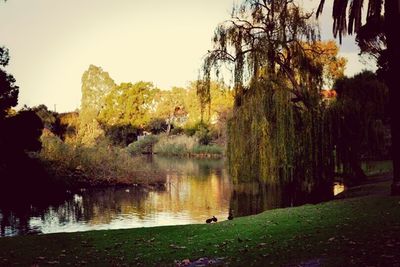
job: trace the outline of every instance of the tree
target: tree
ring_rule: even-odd
[[[2,186],[0,189],[0,194],[4,194],[8,195],[11,192],[15,193],[16,189],[21,191],[21,195],[35,188],[38,182],[42,181],[45,175],[39,163],[29,157],[25,152],[28,151],[39,151],[41,148],[41,143],[39,139],[42,133],[43,123],[36,113],[30,110],[22,110],[15,115],[5,119],[1,125],[0,138],[0,175]]]
[[[57,125],[56,127],[57,120],[57,116],[58,114],[49,110],[48,109],[46,105],[42,104],[35,107],[29,109],[29,110],[33,111],[39,116],[42,121],[44,125],[44,127],[53,132],[55,132]]]
[[[39,151],[41,148],[40,136],[41,136],[44,125],[40,117],[34,111],[30,110],[22,110],[14,116],[7,118],[3,134],[5,141],[6,139],[5,150],[8,157],[11,154],[19,156],[19,155],[24,154],[24,150],[31,151]]]
[[[323,67],[323,76],[324,86],[330,89],[333,85],[336,80],[344,77],[344,70],[347,62],[346,58],[338,56],[339,48],[335,41],[331,40],[327,41],[317,41],[316,44],[311,47],[306,43],[303,44],[309,57],[313,57],[311,58]]]
[[[316,89],[322,82],[321,74],[323,69],[320,63],[314,60],[317,56],[312,52],[317,45],[318,31],[315,24],[310,19],[312,14],[304,13],[293,1],[281,0],[268,1],[247,0],[244,4],[233,11],[232,19],[225,22],[217,27],[213,41],[214,49],[208,53],[204,64],[203,71],[205,79],[203,83],[199,88],[201,98],[209,102],[210,74],[212,65],[218,67],[222,63],[229,63],[233,64],[234,92],[236,106],[240,106],[241,99],[248,88],[244,85],[260,79],[268,79],[272,76],[283,77],[289,81],[289,88],[292,94],[302,101],[304,105],[309,105],[308,92]],[[305,48],[304,43],[308,43],[309,47]]]
[[[33,111],[25,110],[15,114],[9,112],[10,108],[17,105],[19,88],[15,84],[15,78],[9,74],[2,68],[0,68],[0,154],[0,177],[7,177],[9,176],[2,173],[10,174],[18,170],[18,159],[26,157],[24,150],[36,151],[41,148],[41,144],[39,140],[42,131],[43,125],[39,117]],[[9,60],[9,54],[7,49],[3,47],[0,47],[0,67],[7,67]]]
[[[137,128],[143,128],[150,120],[150,111],[153,107],[153,102],[155,94],[158,90],[149,82],[138,82],[134,84],[130,83],[122,83],[118,86],[114,87],[105,98],[104,105],[99,114],[98,118],[101,123],[109,125],[130,125]]]
[[[224,63],[232,66],[234,105],[232,118],[228,122],[228,144],[227,153],[230,171],[235,181],[254,180],[272,185],[283,184],[293,184],[310,193],[317,198],[317,193],[328,198],[333,175],[333,159],[329,128],[326,122],[324,106],[321,101],[320,92],[324,82],[324,70],[323,63],[320,59],[323,53],[316,24],[311,20],[312,15],[304,12],[293,1],[285,0],[262,1],[258,0],[248,0],[233,11],[232,18],[217,27],[213,41],[214,47],[206,56],[203,68],[204,79],[199,87],[199,97],[204,104],[210,101],[210,92],[211,72],[214,66],[218,70]],[[333,56],[328,60],[336,60],[338,57]]]
[[[167,125],[166,133],[169,133],[173,125],[177,124],[181,125],[186,122],[187,118],[187,113],[185,105],[185,94],[188,92],[184,88],[174,87],[170,90],[160,90],[156,95],[155,99],[156,103],[154,115],[156,117],[164,120]]]
[[[8,49],[4,48],[5,47],[0,47],[0,120],[4,119],[7,113],[10,108],[16,106],[18,102],[19,87],[15,85],[15,78],[11,75],[6,72],[3,68],[7,66],[9,61],[9,56]]]
[[[334,88],[337,92],[337,99],[329,108],[333,122],[333,137],[336,150],[337,169],[342,169],[344,177],[350,179],[350,182],[360,182],[366,177],[361,167],[361,160],[364,158],[371,158],[382,157],[386,152],[384,149],[384,124],[386,120],[386,111],[384,108],[387,101],[387,89],[385,85],[377,79],[376,75],[369,71],[365,71],[350,78],[345,77],[337,81]]]
[[[353,0],[349,2],[348,0],[338,0],[333,2],[333,31],[335,38],[338,34],[341,41],[343,34],[360,33],[361,27],[367,25],[371,29],[365,31],[372,31],[376,33],[383,32],[387,48],[385,52],[385,58],[381,59],[387,64],[386,69],[385,82],[388,87],[389,93],[389,110],[391,118],[392,148],[393,172],[392,195],[400,195],[400,131],[398,130],[400,123],[399,110],[399,106],[397,102],[400,98],[400,92],[397,87],[400,67],[400,41],[398,27],[400,24],[400,2],[397,0],[369,0],[365,23],[363,24],[362,8],[363,0]],[[321,0],[317,12],[317,17],[323,10],[325,0]],[[383,30],[375,30],[381,26]],[[370,35],[363,33],[364,37]],[[382,13],[383,15],[383,24],[382,21]],[[362,34],[358,37],[362,38]]]
[[[55,129],[55,134],[60,137],[62,141],[72,143],[76,141],[77,132],[79,127],[79,113],[77,112],[68,112],[66,113],[62,113],[57,115]]]
[[[167,128],[171,128],[176,126],[180,127],[191,128],[195,127],[203,119],[205,123],[216,123],[222,114],[227,112],[233,105],[233,96],[232,91],[221,83],[212,81],[210,84],[210,95],[213,101],[206,105],[207,111],[202,117],[201,113],[205,111],[201,108],[201,104],[196,94],[198,81],[191,82],[187,88],[174,87],[170,90],[161,90],[157,92],[154,99],[155,103],[154,109],[151,113],[151,116],[155,119],[153,125],[157,127],[157,125],[161,126],[160,119],[167,123]]]
[[[118,86],[115,86],[107,95],[104,100],[104,105],[100,111],[97,119],[103,128],[114,143],[126,145],[134,141],[136,137],[145,127],[151,121],[151,112],[154,108],[154,99],[155,95],[159,90],[153,86],[153,84],[149,82],[138,82],[134,84],[130,83],[122,83]]]
[[[105,97],[116,85],[107,72],[103,71],[102,68],[92,65],[90,65],[88,70],[83,73],[82,80],[82,92],[81,107],[79,115],[79,125],[78,136],[83,144],[93,144],[95,140],[104,134],[97,121],[97,117],[105,104]]]

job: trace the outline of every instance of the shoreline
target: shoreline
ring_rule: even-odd
[[[83,232],[50,234],[32,236],[0,237],[0,266],[14,264],[28,266],[33,264],[88,265],[105,266],[110,265],[123,266],[127,265],[158,266],[183,266],[187,263],[194,262],[202,258],[217,260],[220,264],[237,266],[246,265],[293,266],[303,263],[318,261],[322,266],[375,265],[392,265],[400,263],[400,252],[397,248],[400,244],[400,197],[395,197],[384,194],[370,194],[379,191],[383,182],[385,188],[389,186],[389,181],[362,185],[364,195],[351,196],[314,205],[309,204],[297,207],[271,210],[255,215],[212,224],[201,224],[178,226],[167,226],[118,230],[103,230]]]

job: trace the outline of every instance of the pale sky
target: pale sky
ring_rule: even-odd
[[[59,112],[72,111],[80,107],[81,91],[81,75],[92,64],[102,67],[118,83],[125,82],[150,81],[163,90],[175,86],[186,86],[188,82],[197,79],[199,67],[205,54],[211,47],[211,38],[217,24],[229,18],[234,0],[82,0],[9,0],[5,3],[0,1],[0,46],[5,46],[10,49],[10,64],[7,68],[8,72],[14,75],[20,88],[19,106],[25,105],[32,106],[44,104],[53,110],[55,104]],[[367,65],[360,62],[357,55],[358,51],[353,38],[346,38],[341,47],[341,55],[349,59],[345,75],[352,75],[366,68],[374,68],[374,64]],[[330,3],[327,3],[321,23],[322,39],[332,39],[330,18],[331,14]],[[303,0],[305,5],[316,8],[318,4],[316,0]]]

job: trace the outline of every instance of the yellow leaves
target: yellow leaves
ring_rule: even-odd
[[[104,106],[100,111],[98,118],[101,122],[110,125],[130,125],[138,127],[149,122],[150,118],[150,113],[152,108],[152,104],[158,89],[154,87],[152,83],[148,82],[138,82],[134,84],[130,83],[121,83],[119,86],[115,86],[105,98],[105,102]]]
[[[319,41],[311,44],[309,43],[303,43],[302,45],[306,52],[307,56],[308,56],[314,60],[315,64],[321,64],[323,67],[323,73],[326,86],[331,86],[335,80],[340,78],[344,76],[344,70],[347,63],[347,59],[343,57],[338,56],[339,48],[335,41],[330,40],[328,41]]]

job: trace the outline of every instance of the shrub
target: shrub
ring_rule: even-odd
[[[188,128],[184,128],[184,134],[188,136],[194,136],[194,133],[195,135],[197,129],[194,127],[186,127]]]
[[[112,146],[106,139],[101,140],[96,146],[90,147],[77,144],[68,144],[61,141],[61,139],[55,136],[42,136],[42,149],[38,156],[45,165],[52,176],[62,179],[65,184],[73,186],[80,183],[92,185],[103,184],[121,184],[144,183],[151,183],[163,181],[163,177],[160,173],[146,165],[142,164],[139,159],[134,158],[124,149]]]
[[[154,118],[146,125],[145,129],[150,132],[154,134],[158,134],[166,131],[168,127],[165,119],[158,118]]]
[[[198,140],[195,136],[189,137],[191,136],[182,135],[172,136],[162,135],[154,146],[154,153],[165,155],[183,156],[204,155],[223,155],[223,148],[217,145],[203,145],[199,144]]]
[[[189,136],[195,136],[200,144],[204,145],[208,145],[213,139],[213,133],[211,133],[210,128],[206,123],[202,122],[199,122],[194,125],[186,128],[184,129],[184,133]]]
[[[184,135],[170,135],[172,136],[165,135],[161,135],[158,142],[155,144],[154,148],[154,152],[159,154],[170,155],[183,155],[188,154],[192,151],[193,147],[197,145],[197,139],[194,137],[192,137]]]
[[[170,134],[172,135],[176,135],[183,134],[184,132],[183,128],[179,127],[173,127],[175,128],[171,129]]]
[[[199,144],[203,145],[207,145],[212,141],[212,137],[210,132],[207,126],[208,125],[203,124],[199,124],[199,125],[196,131],[195,136],[197,137]]]
[[[128,152],[132,154],[152,153],[153,151],[153,147],[154,145],[158,140],[157,136],[152,135],[149,135],[145,136],[141,139],[130,144],[127,148]]]

